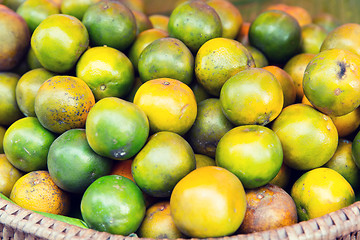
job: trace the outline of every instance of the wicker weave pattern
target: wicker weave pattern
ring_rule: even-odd
[[[22,208],[5,200],[0,199],[0,238],[6,240],[18,240],[22,239],[33,240],[40,240],[47,239],[60,240],[64,239],[73,240],[82,240],[86,239],[101,240],[135,240],[138,238],[121,236],[102,232],[95,231],[91,229],[85,229],[48,218],[28,210]],[[244,235],[237,235],[229,237],[217,238],[217,240],[282,240],[289,239],[310,240],[323,239],[360,240],[360,202],[356,202],[350,206],[318,218],[274,230]]]

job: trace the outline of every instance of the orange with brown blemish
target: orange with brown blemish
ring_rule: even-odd
[[[145,217],[143,221],[138,230],[139,237],[144,238],[165,238],[172,239],[183,238],[185,237],[179,230],[175,225],[171,216],[170,209],[170,203],[167,201],[163,202],[159,202],[153,205],[147,209]]]
[[[302,84],[304,93],[313,106],[325,114],[333,116],[343,116],[355,110],[360,104],[360,98],[358,97],[360,94],[360,57],[356,54],[350,51],[341,49],[330,49],[321,52],[313,58],[311,60],[306,67]]]
[[[246,192],[247,208],[243,222],[239,229],[239,233],[248,233],[264,231],[291,225],[297,223],[297,213],[296,206],[290,195],[283,189],[273,184],[267,184],[267,185],[254,189],[247,190]]]
[[[93,93],[85,82],[79,78],[71,76],[54,76],[43,83],[38,92],[35,99],[35,112],[41,124],[46,128],[55,133],[62,133],[69,129],[78,128],[84,128],[86,119],[89,111],[95,103],[95,99]]]
[[[251,54],[242,44],[235,40],[224,38],[215,38],[208,41],[201,46],[195,57],[195,73],[197,81],[205,88],[207,92],[215,96],[220,96],[220,91],[225,82],[230,78],[243,70],[255,67],[255,63]]]
[[[56,214],[63,215],[67,214],[69,209],[70,201],[68,194],[59,188],[53,181],[48,171],[33,171],[23,176],[16,181],[10,195],[10,199],[23,208],[27,209]]]

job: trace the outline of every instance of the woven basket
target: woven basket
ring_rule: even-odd
[[[94,239],[95,240],[136,240],[136,237],[129,237],[100,232],[90,229],[85,229],[48,218],[28,210],[26,210],[14,204],[0,198],[0,238],[6,240],[18,240],[22,239],[33,240],[40,240],[44,239],[57,240],[63,239],[76,240]],[[301,240],[332,239],[350,240],[360,239],[360,201],[349,206],[321,217],[295,224],[291,226],[279,228],[274,230],[242,235],[236,235],[228,237],[216,238],[218,240],[272,240],[297,239]]]

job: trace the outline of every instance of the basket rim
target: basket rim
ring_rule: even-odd
[[[86,229],[63,222],[49,218],[21,207],[4,199],[0,199],[0,237],[2,232],[3,238],[8,239],[14,235],[21,236],[26,240],[26,236],[37,239],[71,239],[78,240],[82,239],[117,240],[134,240],[139,238],[135,237],[116,235],[105,232],[101,232],[91,229]],[[360,231],[360,200],[346,207],[320,217],[301,222],[288,226],[270,230],[248,234],[241,234],[207,239],[218,240],[241,240],[282,239],[337,239],[345,238]],[[156,240],[149,238],[140,238],[146,240]],[[197,240],[197,238],[190,238],[193,240]]]

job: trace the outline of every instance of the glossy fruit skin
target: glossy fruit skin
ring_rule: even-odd
[[[14,122],[19,119],[23,117],[23,115],[20,110],[17,103],[16,98],[16,86],[20,77],[20,76],[14,73],[8,72],[0,72],[0,96],[1,94],[0,103],[0,113],[1,111],[0,120],[0,125],[5,126],[10,126]]]
[[[137,91],[134,98],[134,103],[142,109],[148,117],[151,131],[154,132],[165,131],[169,131],[184,135],[192,126],[195,120],[197,112],[197,106],[194,94],[190,88],[184,83],[178,80],[167,78],[156,79],[150,80],[142,84]]]
[[[101,156],[95,153],[90,147],[86,138],[85,129],[70,129],[62,134],[51,144],[47,158],[48,170],[55,183],[61,188],[66,191],[74,193],[83,193],[90,184],[98,178],[110,173],[112,164],[112,160]]]
[[[190,237],[201,238],[218,237],[230,235],[238,229],[244,218],[246,207],[246,201],[245,192],[243,186],[237,177],[226,169],[214,166],[208,166],[194,170],[182,179],[175,187],[170,198],[170,211],[175,224],[181,232]]]
[[[90,6],[100,1],[101,0],[62,0],[61,3],[60,9],[63,14],[71,15],[79,19],[80,20],[82,20],[84,14],[89,7]]]
[[[112,234],[127,235],[136,231],[144,218],[146,209],[144,199],[141,191],[134,182],[124,177],[115,175],[110,175],[97,178],[86,190],[81,201],[81,213],[85,221],[89,227],[98,231],[107,232]]]
[[[168,32],[168,30],[169,16],[168,16],[161,14],[154,14],[149,16],[149,19],[152,24],[154,29],[159,29]]]
[[[145,48],[141,53],[139,57],[138,64],[138,71],[142,82],[145,82],[149,80],[160,78],[169,78],[176,79],[188,85],[193,80],[194,64],[194,58],[192,54],[185,44],[179,40],[175,38],[161,38],[155,40],[147,46]]]
[[[352,153],[352,142],[348,140],[340,138],[338,146],[336,151],[332,157],[324,166],[332,169],[338,172],[339,173],[349,182],[353,189],[357,189],[360,185],[360,177],[359,179],[360,170],[357,166],[355,160],[355,159]],[[358,137],[354,139],[357,141]]]
[[[96,100],[97,101],[106,97],[117,97],[122,98],[129,93],[134,83],[134,70],[132,65],[127,56],[118,50],[111,47],[103,46],[101,47],[93,47],[85,51],[83,55],[80,58],[76,66],[76,76],[85,81],[92,91]]]
[[[111,175],[119,175],[125,177],[129,179],[135,183],[135,181],[132,174],[131,167],[133,160],[134,159],[127,159],[129,160],[115,161],[114,162],[114,163],[110,173],[108,174]],[[152,204],[157,201],[157,198],[151,196],[143,192],[146,207],[148,207]]]
[[[278,228],[292,225],[297,223],[297,210],[294,201],[288,193],[283,189],[275,185],[269,184],[258,188],[246,190],[247,209],[246,211],[244,220],[239,229],[239,233],[250,233],[270,230]]]
[[[341,49],[349,51],[358,55],[360,55],[360,51],[359,49],[360,45],[358,41],[358,37],[357,37],[360,33],[360,24],[354,23],[347,23],[341,25],[330,32],[322,43],[320,51],[323,51],[336,48],[337,49]]]
[[[116,160],[126,160],[137,154],[140,149],[144,146],[149,134],[149,125],[148,120],[144,112],[134,104],[118,98],[112,97],[108,97],[100,100],[96,103],[89,113],[86,123],[86,135],[89,145],[97,154]]]
[[[156,203],[148,208],[145,215],[144,219],[137,232],[140,238],[150,238],[157,239],[161,238],[172,239],[182,238],[187,237],[181,233],[176,227],[171,216],[170,209],[170,202],[166,201]]]
[[[28,66],[31,70],[38,68],[43,68],[43,67],[38,60],[35,55],[34,51],[30,46],[28,53],[26,57],[26,61]]]
[[[286,71],[279,67],[275,66],[266,66],[262,68],[266,70],[267,70],[273,74],[279,82],[282,88],[282,90],[284,98],[284,103],[283,107],[285,107],[295,103],[296,99],[296,90],[294,82],[292,78]]]
[[[131,167],[134,180],[139,187],[146,193],[152,196],[159,197],[169,197],[174,187],[183,177],[196,168],[196,162],[193,150],[187,141],[179,135],[175,133],[162,131],[151,136],[146,144],[135,157]]]
[[[24,19],[18,14],[12,10],[5,7],[0,9],[0,16],[1,14],[0,23],[0,71],[8,71],[12,70],[15,66],[19,64],[25,55],[30,44],[30,32],[28,27]]]
[[[296,54],[299,48],[301,40],[301,29],[297,21],[292,17],[286,13],[278,10],[269,10],[271,11],[266,11],[258,15],[251,25],[249,31],[249,41],[251,45],[263,52],[270,63],[284,63],[294,55]]]
[[[19,169],[25,172],[28,172],[36,170],[44,170],[47,166],[47,156],[50,146],[57,136],[43,127],[36,117],[25,117],[14,122],[7,130],[5,134],[3,143],[4,151],[10,163]]]
[[[263,53],[254,47],[250,46],[248,46],[246,47],[252,56],[254,60],[255,64],[255,67],[262,68],[269,65],[268,61]]]
[[[216,165],[224,168],[235,174],[241,181],[245,188],[254,188],[262,186],[266,184],[276,176],[280,169],[283,161],[283,153],[280,140],[272,130],[266,127],[257,125],[245,125],[234,128],[226,133],[220,140],[217,147],[215,159],[216,161]]]
[[[55,76],[55,74],[43,68],[38,68],[29,71],[22,75],[17,83],[15,91],[16,95],[16,100],[20,110],[25,116],[36,117],[35,110],[35,98],[38,91],[40,87],[44,82],[50,78]]]
[[[111,171],[109,175],[119,175],[127,178],[135,182],[135,181],[133,178],[131,170],[131,164],[132,166],[133,159],[127,159],[129,160],[115,161],[111,169]]]
[[[23,3],[18,7],[16,11],[19,15],[23,17],[25,21],[26,21],[31,33],[35,30],[38,25],[47,17],[54,14],[58,14],[60,13],[60,9],[51,1],[47,0],[28,0]]]
[[[212,95],[219,96],[221,88],[228,79],[243,70],[255,67],[255,63],[251,54],[243,45],[235,40],[223,38],[215,38],[208,41],[201,46],[195,57],[195,74],[198,82]]]
[[[329,168],[317,168],[304,173],[294,184],[291,190],[291,195],[295,202],[297,209],[299,221],[306,221],[315,218],[351,205],[355,200],[355,194],[350,184],[338,173],[336,171]]]
[[[180,40],[185,43],[192,52],[196,53],[199,48],[207,41],[213,38],[220,37],[222,36],[222,26],[220,18],[214,9],[201,0],[195,0],[197,1],[186,2],[176,7],[172,12],[169,19],[168,27],[169,35]]]
[[[339,137],[346,137],[355,132],[360,125],[360,108],[356,108],[356,109],[347,114],[340,116],[330,116],[333,122],[337,129]]]
[[[305,104],[293,104],[283,109],[282,113],[278,117],[273,123],[271,127],[273,131],[277,134],[282,144],[284,156],[284,161],[289,167],[300,170],[308,170],[322,166],[329,160],[335,152],[338,144],[338,136],[336,128],[330,117]]]
[[[219,99],[215,98],[208,98],[198,103],[198,112],[194,123],[189,131],[186,136],[190,144],[196,153],[200,153],[208,156],[214,158],[216,150],[217,145],[222,136],[234,127],[234,126],[225,116],[222,111]]]
[[[137,28],[136,32],[136,36],[137,36],[142,32],[146,30],[154,28],[151,22],[146,14],[140,11],[134,10],[132,10],[132,12],[135,18]]]
[[[229,1],[225,0],[207,0],[206,3],[216,11],[220,18],[222,25],[222,37],[231,39],[235,39],[242,25],[243,21],[243,19],[239,9],[234,4]]]
[[[303,84],[304,93],[313,106],[314,106],[322,112],[328,115],[341,116],[349,113],[360,105],[360,98],[358,97],[360,94],[360,57],[354,53],[346,50],[336,49],[332,49],[323,51],[315,56],[308,64],[304,73]]]
[[[14,184],[23,174],[23,173],[12,165],[8,160],[5,154],[0,154],[0,193],[4,194],[5,196],[9,197]]]
[[[214,159],[202,154],[195,154],[196,165],[196,169],[197,168],[208,166],[216,166],[216,163]]]
[[[307,25],[302,27],[302,41],[301,46],[302,52],[307,53],[318,54],[322,45],[324,41],[327,36],[327,33],[325,29],[318,25],[314,24],[309,24]]]
[[[301,53],[294,56],[286,62],[285,66],[283,68],[291,77],[293,79],[296,91],[296,100],[300,101],[303,97],[304,96],[303,85],[303,81],[304,75],[306,68],[309,63],[315,56],[315,54],[307,53]]]
[[[168,37],[168,33],[167,32],[160,29],[157,29],[153,28],[144,31],[138,34],[137,37],[132,45],[129,50],[128,56],[132,63],[136,71],[137,71],[138,67],[138,63],[141,52],[151,43],[155,40],[161,38]]]
[[[283,107],[284,98],[283,95],[282,88],[278,80],[269,71],[259,68],[249,68],[251,69],[243,70],[226,81],[221,90],[220,95],[220,101],[222,110],[225,115],[231,122],[237,126],[247,124],[265,125],[274,120],[280,113]]]
[[[69,212],[70,199],[68,193],[61,190],[53,181],[50,175],[47,171],[33,171],[24,175],[15,183],[10,195],[10,199],[18,205],[26,209],[40,211],[54,214],[65,215]]]
[[[91,90],[85,82],[79,78],[71,76],[62,76],[58,75],[48,79],[41,85],[35,98],[35,113],[41,124],[46,128],[55,133],[62,133],[69,129],[78,128],[83,128],[88,114],[95,103],[95,99]]]
[[[136,21],[134,16],[130,9],[120,2],[111,0],[105,0],[94,4],[89,7],[84,14],[82,21],[88,30],[90,38],[90,46],[101,46],[106,45],[122,51],[126,50],[133,42],[136,36]]]
[[[86,28],[80,20],[72,16],[63,14],[52,14],[40,23],[33,33],[31,39],[31,46],[34,51],[36,58],[38,59],[42,66],[51,71],[59,73],[65,73],[73,68],[81,55],[87,48],[89,44],[89,36]],[[67,38],[67,42],[63,40]]]

